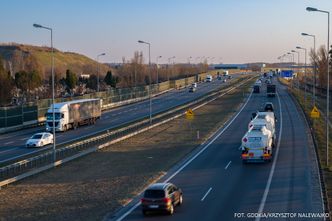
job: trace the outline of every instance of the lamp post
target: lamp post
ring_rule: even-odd
[[[313,37],[314,41],[314,78],[313,76],[314,81],[313,94],[313,106],[315,106],[316,100],[316,77],[317,73],[315,72],[317,72],[316,61],[316,36],[311,34],[303,33],[301,33],[302,36],[306,36]]]
[[[158,65],[158,59],[163,57],[161,56],[157,56],[156,60],[156,64],[157,72],[156,70],[157,74],[157,79],[158,93],[159,91],[159,75],[158,68],[159,70]]]
[[[102,53],[98,55],[97,56],[97,60],[96,58],[98,67],[97,70],[97,92],[101,91],[100,90],[100,78],[99,80],[100,76],[99,78],[100,72],[99,74],[100,70],[99,57],[101,56],[105,56],[106,54],[107,53]]]
[[[52,121],[53,143],[53,162],[57,161],[56,160],[56,143],[55,126],[55,112],[54,108],[55,102],[55,90],[54,83],[55,79],[54,74],[54,57],[53,38],[53,29],[49,27],[43,26],[39,24],[33,24],[33,27],[38,28],[40,28],[48,30],[51,32],[51,69],[52,87]]]
[[[316,8],[308,7],[305,9],[310,12],[319,12],[327,14],[328,18],[327,27],[327,89],[326,104],[327,102],[326,111],[326,164],[328,168],[329,162],[329,152],[328,154],[329,146],[329,123],[328,125],[329,119],[329,84],[330,86],[329,77],[329,53],[328,55],[329,49],[329,43],[330,25],[330,15],[329,11],[320,10]]]
[[[300,56],[300,52],[294,50],[290,50],[292,51],[290,52],[297,53],[298,58],[297,67],[298,65],[297,72],[297,77],[296,75],[297,79],[297,84],[298,90],[300,90],[299,81],[299,70]]]
[[[307,82],[307,49],[299,46],[295,47],[298,49],[304,50],[305,54],[305,67],[304,82],[305,82],[304,89],[304,110],[306,110],[306,98]]]
[[[175,56],[171,56],[173,57],[169,57],[168,60],[168,64],[170,67],[171,62],[172,61],[170,60],[175,58]],[[167,76],[168,79],[167,80],[169,81],[169,73],[167,71],[168,77]]]
[[[149,55],[149,103],[150,103],[149,107],[150,111],[149,109],[150,115],[149,113],[150,117],[149,115],[150,121],[150,125],[152,122],[152,106],[151,91],[151,79],[152,81],[151,74],[151,61],[150,50],[151,44],[148,42],[144,42],[146,41],[139,40],[138,43],[140,43],[148,45]]]

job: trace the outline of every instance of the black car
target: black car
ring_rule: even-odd
[[[272,103],[273,102],[266,102],[264,107],[264,111],[268,112],[271,111],[269,112],[274,112],[274,107]]]
[[[174,213],[174,207],[177,205],[181,205],[183,201],[183,198],[181,189],[175,186],[174,184],[170,183],[155,183],[146,189],[144,193],[143,197],[141,200],[141,204],[143,215],[148,215],[146,214],[150,211],[155,211],[166,212],[171,215]]]

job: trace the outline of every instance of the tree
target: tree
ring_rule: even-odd
[[[4,70],[3,63],[1,57],[0,58],[0,104],[3,105],[4,105],[10,102],[11,98],[11,92],[13,88],[13,83],[12,79],[10,75],[10,72],[6,73],[5,68]]]
[[[94,90],[97,90],[97,76],[93,74],[91,75],[90,76],[87,83],[87,87]]]
[[[119,81],[119,77],[115,76],[113,76],[111,71],[108,71],[104,79],[104,80],[107,85],[111,85],[110,86],[115,88],[117,84]]]
[[[72,70],[67,69],[66,72],[66,77],[65,82],[66,80],[66,85],[67,85],[69,89],[71,89],[75,88],[75,87],[77,83],[77,78],[76,74],[71,71]]]

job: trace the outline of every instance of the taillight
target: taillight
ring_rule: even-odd
[[[145,203],[146,201],[143,197],[141,200],[141,203]]]
[[[171,203],[171,199],[169,198],[164,198],[163,201],[164,203],[169,204]]]
[[[243,142],[247,142],[247,138],[245,138],[247,137],[243,138]]]

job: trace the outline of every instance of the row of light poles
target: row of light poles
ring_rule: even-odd
[[[330,15],[329,11],[322,10],[315,8],[311,7],[307,7],[306,10],[310,12],[320,12],[326,14],[327,14],[327,20],[328,18],[327,25],[327,87],[326,106],[326,162],[327,168],[329,165],[329,122],[329,91],[330,86],[329,65],[329,54],[328,54],[330,46],[329,40],[330,30]]]
[[[329,40],[330,30],[330,15],[329,11],[322,10],[315,8],[311,7],[307,7],[306,10],[310,12],[320,12],[326,14],[328,19],[327,24],[327,85],[326,106],[326,165],[328,168],[329,164],[329,115],[330,109],[329,105],[330,99],[329,100],[330,94],[329,96],[330,88],[330,79],[329,72],[330,74],[329,61],[329,52],[330,44]],[[315,108],[316,104],[316,85],[317,71],[316,50],[316,35],[305,33],[301,33],[302,36],[308,37],[312,37],[313,39],[314,59],[313,57],[314,65],[314,80],[313,85],[314,83],[313,90],[313,105]],[[305,56],[305,73],[304,100],[304,102],[306,106],[306,102],[307,80],[307,49],[303,47],[297,46],[296,49],[304,50]],[[300,55],[298,51],[292,50],[291,52],[296,53],[294,52],[298,53],[298,65],[299,63],[299,59]],[[281,61],[286,54],[283,55],[278,57]],[[291,54],[289,51],[287,54]],[[294,58],[293,61],[294,63]]]

